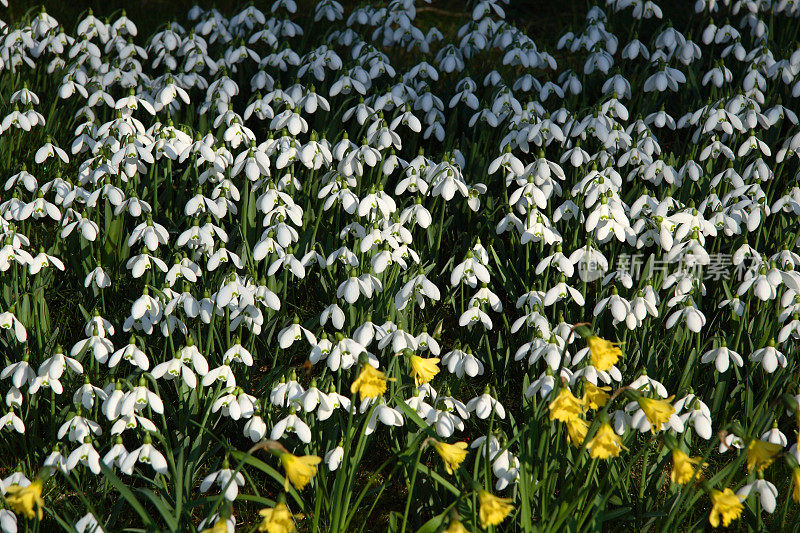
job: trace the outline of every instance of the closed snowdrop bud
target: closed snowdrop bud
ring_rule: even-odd
[[[343,459],[344,455],[344,450],[341,443],[333,449],[326,453],[324,460],[328,468],[331,472],[336,471],[339,467]]]
[[[614,430],[609,423],[606,422],[601,425],[592,439],[587,443],[586,447],[589,451],[591,458],[607,459],[613,457],[617,457],[622,449],[628,450],[622,443],[621,439]]]
[[[709,516],[709,522],[714,528],[719,527],[721,523],[724,527],[728,527],[732,521],[739,518],[743,509],[743,506],[738,496],[730,488],[726,488],[723,491],[715,490],[710,491],[710,496],[712,504],[712,509]]]
[[[514,508],[511,498],[502,498],[494,495],[482,489],[478,494],[480,508],[479,509],[479,516],[482,528],[486,528],[498,525],[503,522],[508,515]]]
[[[432,444],[444,463],[448,474],[452,474],[466,458],[468,446],[466,442],[459,442],[452,444],[450,444],[434,440],[433,439]]]

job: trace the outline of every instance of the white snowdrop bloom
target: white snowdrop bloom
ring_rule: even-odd
[[[61,378],[65,369],[69,368],[73,372],[79,374],[83,374],[83,367],[78,361],[70,357],[65,356],[60,346],[56,346],[55,351],[52,356],[44,360],[39,366],[37,380],[40,378],[44,379],[49,378],[53,380],[57,380]],[[36,389],[38,391],[38,386],[43,383],[39,379]]]
[[[701,358],[701,363],[706,364],[714,362],[718,372],[723,373],[727,371],[731,361],[738,367],[743,367],[743,359],[739,354],[727,347],[723,341],[722,345],[709,351],[705,352]]]
[[[73,347],[70,353],[73,357],[91,352],[97,361],[101,363],[106,363],[110,354],[114,351],[113,345],[109,339],[102,335],[95,325],[93,333],[89,338],[77,342]]]
[[[304,388],[296,381],[296,375],[292,374],[288,381],[283,376],[279,383],[275,385],[269,395],[270,403],[277,406],[286,407],[293,406],[301,404],[304,392]]]
[[[483,283],[490,283],[490,275],[488,269],[479,261],[475,258],[472,250],[468,250],[465,259],[454,267],[450,277],[450,282],[453,287],[457,286],[460,282],[465,282],[471,287],[476,287],[479,281]]]
[[[433,425],[435,431],[440,438],[448,438],[452,436],[456,430],[463,431],[465,427],[463,419],[457,414],[451,410],[446,409],[442,410],[432,408],[426,419],[428,423]]]
[[[654,392],[661,398],[668,398],[667,388],[660,382],[651,377],[646,374],[642,374],[635,380],[629,384],[629,387],[643,393]]]
[[[425,308],[425,302],[424,297],[438,301],[441,297],[439,290],[425,275],[424,271],[420,270],[418,274],[407,281],[398,292],[395,296],[394,303],[397,310],[403,310],[411,300],[421,308]]]
[[[200,492],[207,492],[215,483],[223,492],[223,497],[230,502],[234,501],[238,495],[238,489],[246,484],[243,474],[230,469],[227,457],[222,461],[222,468],[204,477],[200,485]]]
[[[95,291],[109,287],[111,284],[111,278],[103,269],[100,264],[87,275],[84,280],[84,285],[87,289],[91,285]]]
[[[786,342],[790,337],[796,339],[800,338],[800,314],[794,312],[791,317],[791,320],[787,320],[785,325],[780,329],[777,338],[778,343],[782,344]]]
[[[66,465],[67,470],[73,470],[79,463],[88,467],[93,474],[98,475],[101,473],[100,460],[100,456],[93,446],[91,437],[86,437],[84,443],[71,452],[67,458]]]
[[[788,361],[785,355],[780,351],[776,347],[775,341],[771,338],[768,346],[754,350],[749,357],[750,361],[758,363],[760,362],[765,371],[771,374],[780,366],[786,368]]]
[[[707,405],[693,394],[691,392],[676,402],[673,406],[683,422],[687,427],[690,422],[696,433],[703,439],[708,440],[712,437],[712,425],[711,412]]]
[[[89,512],[79,519],[74,526],[78,533],[106,533],[100,524],[100,523],[91,512]]]
[[[104,434],[99,424],[80,415],[76,414],[61,425],[57,433],[58,439],[62,439],[67,435],[69,442],[83,442],[85,438],[89,437],[94,434],[98,436]]]
[[[91,384],[87,375],[85,379],[84,385],[78,388],[73,395],[72,400],[75,405],[82,405],[85,409],[89,410],[93,407],[96,396],[102,400],[106,400],[107,394],[104,390]]]
[[[645,92],[652,92],[654,91],[663,92],[668,89],[674,92],[679,90],[680,84],[686,83],[686,76],[679,70],[668,66],[664,63],[661,63],[660,69],[645,80],[644,89]]]
[[[2,248],[0,248],[0,272],[4,272],[8,271],[12,264],[16,263],[21,266],[29,265],[33,262],[33,258],[30,253],[20,247],[15,247],[13,243],[7,237],[6,242]],[[0,317],[0,323],[4,320]]]
[[[168,475],[168,464],[163,455],[152,445],[152,441],[149,433],[146,434],[142,445],[128,453],[120,466],[121,471],[132,476],[134,466],[138,463],[147,464],[151,466],[155,472],[164,475]]]
[[[587,283],[601,278],[608,269],[608,261],[599,250],[588,244],[586,246],[576,249],[569,257],[570,261],[577,267],[578,273],[581,280]]]
[[[492,470],[497,480],[495,484],[495,489],[499,491],[507,488],[509,484],[516,482],[519,476],[520,461],[508,450],[504,450],[492,458]]]
[[[53,266],[59,270],[64,271],[65,267],[62,261],[56,257],[45,253],[43,247],[38,254],[34,256],[29,264],[29,270],[30,274],[37,274],[43,267]]]
[[[37,150],[34,159],[37,164],[41,164],[49,158],[56,157],[65,163],[69,163],[69,158],[66,152],[48,140],[44,145]]]
[[[766,480],[762,479],[758,479],[753,482],[745,485],[735,493],[741,501],[745,501],[754,490],[758,498],[762,509],[768,513],[774,513],[776,506],[778,494],[778,490],[773,484]]]
[[[252,442],[257,442],[264,438],[267,433],[267,425],[261,416],[260,411],[256,411],[253,416],[248,419],[244,426],[243,431],[244,435],[250,438]]]
[[[12,363],[5,367],[0,374],[0,379],[6,379],[11,378],[11,382],[14,388],[20,389],[27,383],[32,383],[36,376],[36,372],[33,370],[28,362],[30,355],[27,351],[23,355],[22,361]]]
[[[181,377],[184,383],[189,387],[193,389],[197,386],[197,378],[195,371],[202,377],[208,373],[208,365],[203,355],[192,345],[184,347],[176,353],[174,358],[168,361],[158,364],[152,369],[151,374],[155,379],[163,378],[168,380],[172,380]]]
[[[785,447],[788,445],[788,440],[786,436],[779,430],[777,426],[777,422],[774,422],[772,429],[771,429],[760,436],[760,440],[768,442],[775,444],[779,444],[780,446]]]
[[[529,385],[525,392],[525,397],[530,398],[538,393],[543,400],[548,398],[555,387],[556,383],[555,377],[552,372],[549,365],[544,372],[535,380]],[[560,370],[560,377],[566,380],[570,380],[571,372],[567,369],[562,367]]]
[[[631,311],[631,304],[617,293],[616,287],[612,287],[610,295],[600,300],[595,306],[593,313],[597,317],[605,308],[609,308],[616,324],[624,321]]]
[[[312,346],[317,345],[317,340],[313,333],[300,325],[300,319],[295,315],[293,322],[278,332],[278,342],[281,348],[285,350],[297,341],[305,337],[306,341]]]
[[[780,271],[774,267],[769,269],[763,264],[757,274],[750,272],[737,290],[737,294],[740,296],[744,295],[748,290],[753,289],[753,293],[762,301],[770,300],[777,298],[777,288],[783,281],[783,277]]]
[[[721,440],[718,448],[719,453],[723,453],[727,452],[731,448],[741,449],[745,447],[744,441],[739,437],[732,433],[728,433],[725,438]]]
[[[367,421],[365,432],[366,435],[372,434],[377,427],[377,423],[380,422],[385,425],[398,427],[404,425],[404,420],[400,411],[387,406],[382,398],[377,400],[377,402],[373,409],[371,409],[373,401],[370,399],[363,399],[359,407],[359,412],[364,413],[371,410],[371,415]]]
[[[483,420],[491,416],[492,412],[501,419],[505,419],[506,414],[505,409],[501,403],[489,394],[488,390],[485,390],[483,394],[472,399],[466,404],[466,409],[470,412],[474,412],[479,419]]]
[[[211,386],[217,384],[224,384],[224,388],[229,389],[236,386],[236,381],[231,367],[226,364],[224,364],[216,368],[210,370],[203,378],[201,382],[204,387]]]
[[[119,410],[121,415],[128,416],[141,412],[145,407],[149,407],[152,411],[158,414],[163,414],[164,410],[164,406],[160,397],[155,393],[149,390],[145,380],[140,377],[138,385],[124,395]]]
[[[457,348],[449,352],[442,357],[442,364],[447,368],[449,372],[456,374],[457,378],[461,378],[465,375],[472,377],[484,374],[484,365],[471,351],[468,346],[464,351]]]
[[[0,313],[0,329],[7,330],[12,333],[18,342],[23,343],[27,340],[27,331],[24,326],[10,310]]]
[[[307,424],[294,414],[292,409],[292,413],[276,423],[271,432],[270,437],[273,440],[277,440],[283,437],[287,432],[296,434],[301,441],[307,444],[311,442],[311,431]]]
[[[0,428],[8,430],[12,429],[17,432],[21,434],[25,434],[25,427],[24,423],[20,417],[12,410],[10,410],[3,415],[0,419]]]
[[[15,185],[20,184],[27,190],[32,193],[37,191],[38,187],[38,183],[35,177],[27,171],[27,167],[23,164],[20,171],[7,179],[4,186],[5,191],[11,190]]]
[[[58,445],[54,445],[53,450],[47,457],[43,462],[44,466],[49,466],[62,472],[67,474],[66,459],[61,453]]]
[[[343,459],[344,455],[344,449],[341,444],[325,453],[324,460],[328,468],[328,470],[332,472],[337,470],[341,463]]]
[[[103,455],[102,461],[104,465],[111,469],[116,465],[117,467],[121,467],[122,463],[127,456],[128,452],[125,447],[121,435],[116,435],[114,444],[104,456]]]
[[[667,329],[670,329],[676,325],[680,319],[684,320],[688,329],[696,333],[700,332],[706,322],[706,316],[695,306],[694,301],[690,298],[688,303],[681,309],[674,312],[667,318],[666,325]]]
[[[320,402],[316,412],[316,416],[317,420],[322,421],[327,420],[336,410],[341,408],[345,410],[349,410],[351,406],[350,399],[342,395],[337,393],[335,387],[331,384],[328,394],[325,396],[320,396]]]
[[[471,329],[475,324],[480,323],[488,330],[492,329],[493,325],[492,321],[488,314],[481,310],[480,301],[476,301],[462,313],[459,319],[459,325],[463,327],[466,326]]]

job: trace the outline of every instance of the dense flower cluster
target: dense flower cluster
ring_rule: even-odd
[[[127,527],[232,532],[238,524],[271,532],[372,529],[474,531],[513,522],[520,531],[601,528],[617,519],[648,528],[729,526],[740,520],[788,528],[800,502],[798,351],[800,336],[800,129],[795,109],[800,94],[799,3],[785,0],[697,0],[682,29],[652,0],[605,0],[582,12],[580,26],[557,37],[548,51],[506,16],[508,0],[474,0],[452,33],[425,22],[414,0],[393,0],[346,10],[337,0],[278,0],[263,9],[251,5],[235,14],[193,7],[184,20],[166,22],[148,36],[124,12],[106,21],[86,12],[71,33],[44,10],[0,27],[0,360],[1,530],[12,532],[46,522],[97,532]],[[386,505],[388,523],[375,521],[375,505]],[[74,495],[67,503],[47,498],[55,490]]]

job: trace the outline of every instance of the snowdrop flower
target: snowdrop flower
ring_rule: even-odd
[[[466,409],[470,412],[474,412],[477,417],[482,420],[487,418],[493,413],[501,419],[505,419],[505,410],[501,403],[490,395],[487,387],[483,394],[472,399],[466,404]]]
[[[778,489],[771,483],[763,479],[758,479],[753,482],[745,485],[740,489],[736,493],[740,500],[745,501],[754,490],[758,498],[763,510],[770,514],[774,512],[776,507],[776,502],[778,495]]]
[[[245,484],[244,475],[240,472],[235,472],[230,469],[227,457],[223,460],[221,469],[204,477],[200,485],[200,492],[207,492],[213,484],[217,484],[223,492],[223,497],[230,502],[235,501],[238,494],[238,489]]]
[[[311,442],[311,430],[307,424],[294,414],[294,410],[292,407],[290,414],[276,423],[271,432],[270,437],[273,440],[281,439],[287,432],[295,433],[300,440],[307,444]]]
[[[313,346],[317,343],[314,334],[300,325],[299,317],[295,316],[292,323],[281,330],[278,334],[278,338],[279,344],[282,349],[287,349],[296,341],[304,337],[305,337],[306,341]]]
[[[324,460],[329,470],[332,472],[337,470],[343,459],[344,455],[344,450],[341,444],[332,449],[328,451],[325,455]]]
[[[148,432],[144,438],[143,444],[139,447],[127,454],[120,467],[121,471],[132,476],[133,469],[137,462],[150,465],[155,472],[164,475],[168,475],[168,465],[166,460],[162,454],[153,446],[151,437]]]
[[[771,374],[780,366],[785,369],[788,363],[786,356],[776,348],[776,344],[774,339],[770,339],[768,346],[756,350],[752,352],[749,358],[752,361],[757,363],[760,362],[765,371]]]
[[[726,346],[723,339],[721,346],[706,352],[701,358],[701,363],[707,364],[714,361],[717,371],[721,373],[726,372],[731,361],[738,367],[743,367],[743,360],[740,355]]]

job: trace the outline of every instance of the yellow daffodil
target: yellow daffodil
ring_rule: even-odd
[[[650,423],[652,432],[659,431],[665,422],[666,423],[675,412],[674,408],[670,403],[672,396],[665,400],[654,399],[643,397],[639,398],[638,402],[644,413]]]
[[[458,519],[453,519],[447,529],[443,533],[469,533],[469,532]]]
[[[720,523],[720,518],[722,518],[722,526],[727,527],[733,520],[738,519],[743,509],[743,506],[737,495],[730,488],[725,488],[724,491],[712,490],[710,495],[713,506],[709,516],[709,522],[714,528],[719,527]]]
[[[452,474],[466,458],[468,446],[466,442],[458,442],[454,444],[450,444],[433,440],[433,446],[443,461],[448,474]]]
[[[502,498],[494,495],[482,489],[478,494],[480,507],[478,511],[482,529],[491,526],[499,525],[514,508],[510,498]]]
[[[686,484],[692,479],[695,474],[695,469],[696,465],[700,464],[701,458],[697,457],[692,458],[682,451],[677,449],[672,451],[672,458],[673,464],[670,477],[672,482],[678,484]]]
[[[569,439],[572,444],[577,447],[581,445],[585,439],[588,429],[588,424],[583,418],[574,418],[565,423],[567,427]]]
[[[204,529],[201,533],[227,533],[228,531],[227,524],[225,519],[219,518],[212,527]]]
[[[376,369],[368,364],[364,364],[358,377],[352,384],[350,389],[352,394],[359,393],[362,399],[369,398],[375,398],[382,395],[387,389],[387,379],[384,373]]]
[[[36,479],[27,486],[23,487],[17,484],[10,485],[6,490],[5,499],[11,510],[18,514],[22,514],[30,519],[37,518],[41,520],[43,516],[43,512],[44,502],[41,496],[42,488],[42,483],[41,479]]]
[[[258,514],[262,517],[262,521],[259,525],[258,530],[263,532],[272,533],[292,533],[296,531],[292,515],[285,503],[280,502],[273,508],[266,508],[261,510]]]
[[[794,468],[792,473],[793,481],[793,489],[792,496],[795,502],[800,504],[800,468]]]
[[[573,395],[567,387],[563,387],[557,396],[549,405],[549,416],[550,420],[558,420],[564,422],[577,418],[583,411],[583,401]]]
[[[433,379],[440,371],[439,367],[436,365],[440,362],[440,358],[423,358],[416,355],[409,356],[409,361],[411,368],[411,377],[413,377],[417,385],[427,383]]]
[[[317,473],[317,464],[321,463],[321,458],[313,455],[303,456],[296,456],[289,453],[284,453],[280,455],[280,459],[286,474],[285,490],[288,490],[289,482],[298,490],[302,490]]]
[[[776,454],[781,451],[782,447],[780,445],[756,439],[753,439],[748,446],[747,455],[747,465],[749,470],[753,470],[762,471],[772,463]]]
[[[620,356],[622,356],[622,352],[617,343],[612,342],[593,335],[587,338],[587,341],[593,366],[600,371],[606,371],[616,364]]]
[[[610,390],[610,387],[599,387],[587,381],[584,381],[584,394],[582,399],[587,409],[597,409],[605,406],[610,396],[606,391]]]
[[[608,459],[610,457],[617,457],[622,449],[628,450],[622,443],[621,439],[615,432],[609,423],[603,423],[600,427],[590,442],[586,446],[592,458]]]

